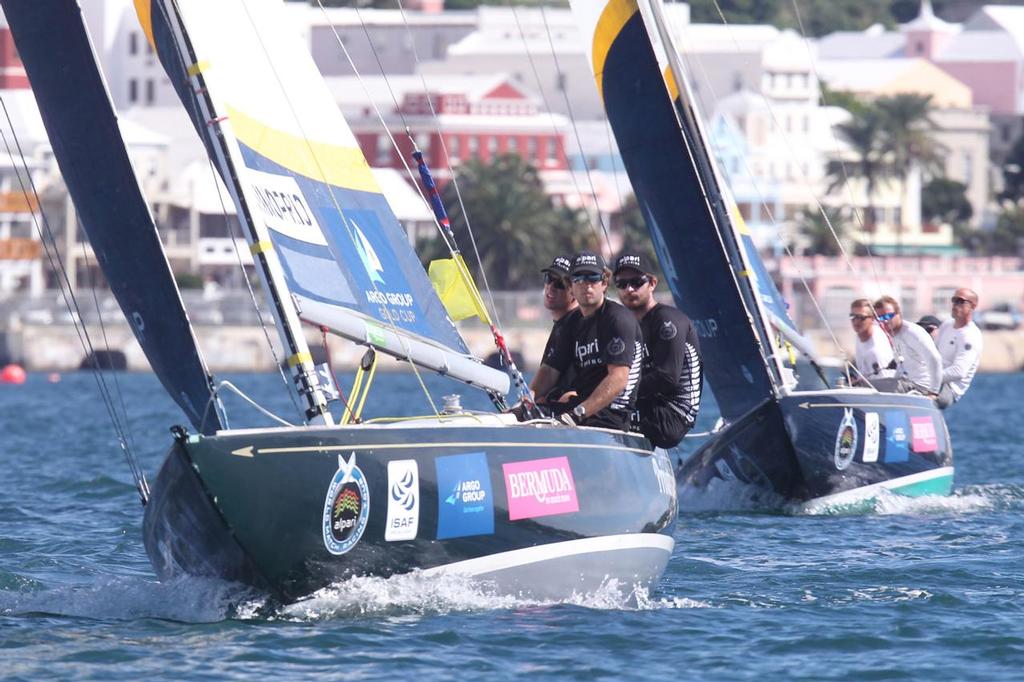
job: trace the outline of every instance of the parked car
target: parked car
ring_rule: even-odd
[[[980,311],[975,316],[975,321],[982,329],[991,330],[1015,330],[1021,325],[1022,315],[1019,309],[1014,303],[996,303],[990,308]]]

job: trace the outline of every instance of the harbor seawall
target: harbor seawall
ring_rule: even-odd
[[[14,324],[0,335],[0,359],[20,364],[30,371],[66,371],[79,368],[85,356],[77,331],[72,324]],[[200,325],[194,326],[200,347],[209,366],[215,372],[265,371],[274,368],[274,356],[268,349],[264,329],[255,325]],[[980,372],[1011,372],[1024,370],[1024,330],[984,332],[984,346]],[[88,332],[96,350],[110,350],[123,352],[129,371],[149,371],[149,365],[128,326],[123,323],[107,323],[104,330],[98,325],[87,325]],[[524,362],[523,371],[534,371],[538,365],[550,329],[545,326],[507,328],[505,335],[509,348],[521,354]],[[330,335],[328,341],[332,362],[338,371],[348,371],[356,367],[366,348]],[[490,332],[478,326],[467,326],[461,330],[472,352],[484,358],[495,350]],[[823,357],[838,357],[834,342],[825,331],[813,331],[808,334]],[[306,334],[315,356],[322,357],[322,337],[318,330],[309,327]],[[383,355],[380,370],[404,370],[408,365]],[[275,329],[268,328],[277,358],[282,356]],[[852,357],[853,339],[840,338]]]

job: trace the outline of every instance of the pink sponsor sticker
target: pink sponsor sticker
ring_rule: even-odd
[[[933,452],[938,450],[938,443],[934,423],[930,416],[910,417],[912,433],[911,447],[913,452]]]
[[[577,512],[579,508],[576,490],[571,468],[567,457],[559,457],[503,464],[503,471],[508,501],[509,519],[514,520]]]

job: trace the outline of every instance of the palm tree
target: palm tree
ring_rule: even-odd
[[[807,209],[801,213],[798,227],[799,231],[807,241],[804,251],[804,255],[818,255],[835,256],[841,254],[841,245],[839,240],[842,240],[845,230],[846,221],[838,209],[824,208],[824,215],[821,210]]]
[[[864,180],[867,206],[864,221],[864,231],[873,232],[876,221],[874,203],[875,193],[881,181],[891,173],[894,159],[888,150],[885,119],[877,108],[869,106],[855,112],[850,120],[836,126],[837,131],[847,141],[855,160],[851,163],[836,161],[829,163],[828,174],[831,181],[827,191],[831,192],[847,182],[848,177],[858,177]]]
[[[884,122],[887,145],[891,151],[893,171],[903,178],[902,189],[903,206],[906,202],[908,179],[911,173],[918,169],[933,177],[943,175],[942,146],[937,143],[933,136],[937,124],[930,118],[932,95],[898,94],[880,98],[874,104]],[[897,226],[897,252],[902,249],[902,219]]]
[[[465,218],[467,214],[485,272],[492,286],[499,289],[523,289],[537,286],[540,268],[548,264],[555,255],[572,253],[582,248],[591,247],[593,234],[582,211],[556,206],[545,192],[536,169],[517,155],[501,155],[488,164],[478,160],[470,160],[458,168],[458,189],[461,194],[461,203],[454,183],[448,183],[442,192],[442,200],[448,212],[458,245],[472,270],[476,264]],[[426,259],[445,257],[449,254],[440,239],[417,250]]]

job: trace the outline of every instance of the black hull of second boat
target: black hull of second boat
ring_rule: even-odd
[[[148,554],[161,580],[182,573],[234,580],[264,588],[289,601],[355,575],[387,576],[414,571],[461,574],[486,582],[488,590],[541,598],[561,598],[595,591],[610,582],[625,593],[658,581],[674,548],[673,533],[678,513],[673,471],[666,455],[652,452],[643,438],[611,431],[544,425],[411,426],[407,425],[285,429],[222,432],[212,437],[192,436],[176,441],[153,485],[153,494],[144,517],[144,539]]]
[[[908,496],[949,495],[953,484],[952,446],[943,416],[929,399],[918,396],[878,393],[865,390],[849,389],[802,393],[768,401],[722,430],[678,466],[676,474],[682,497],[709,492],[719,485],[727,492],[734,486],[759,508],[824,513],[870,511],[882,495],[893,494]]]

